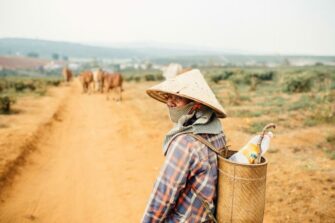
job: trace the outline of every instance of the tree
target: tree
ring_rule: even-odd
[[[52,54],[52,59],[54,60],[58,60],[59,58],[59,54],[55,53]]]
[[[63,55],[62,58],[64,61],[68,61],[68,56]]]
[[[27,53],[27,55],[28,57],[37,58],[39,57],[38,53],[34,52],[31,52]]]

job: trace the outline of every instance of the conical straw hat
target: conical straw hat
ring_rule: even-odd
[[[167,98],[167,93],[190,99],[212,108],[216,113],[219,118],[224,118],[227,116],[225,110],[218,101],[213,92],[208,85],[200,71],[197,69],[193,69],[193,70],[186,72],[171,79],[166,80],[163,82],[150,88],[146,91],[149,96],[166,104]]]

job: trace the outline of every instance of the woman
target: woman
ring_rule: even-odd
[[[207,84],[199,70],[192,70],[173,78],[165,81],[147,90],[148,95],[155,99],[167,104],[171,121],[174,123],[174,127],[166,134],[163,144],[163,152],[166,157],[164,164],[158,177],[151,195],[143,217],[142,222],[209,222],[214,221],[213,216],[215,212],[215,202],[217,191],[217,178],[218,174],[217,161],[217,154],[199,139],[204,139],[217,148],[223,148],[225,145],[225,139],[219,118],[226,118],[226,113]]]

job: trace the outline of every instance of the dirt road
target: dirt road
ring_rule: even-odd
[[[34,136],[33,152],[27,156],[25,164],[20,167],[12,182],[1,191],[0,204],[0,222],[8,223],[27,222],[56,223],[70,223],[139,222],[143,212],[154,182],[164,158],[161,152],[162,137],[171,127],[165,106],[147,97],[144,91],[154,82],[126,83],[122,103],[106,100],[105,96],[97,94],[83,95],[77,81],[69,86],[58,88],[53,96],[24,102],[21,106],[22,112],[17,115],[3,117],[5,127],[0,129],[0,164],[14,156],[11,150],[17,154],[21,151],[13,148],[17,145],[26,143],[22,136],[38,131],[39,135]],[[334,222],[335,186],[334,160],[330,159],[320,147],[325,143],[326,136],[334,132],[334,127],[328,125],[297,129],[284,129],[280,122],[275,136],[271,145],[271,149],[266,155],[269,161],[267,177],[266,204],[264,222]],[[237,150],[252,136],[242,129],[250,124],[248,118],[232,117],[221,120],[231,146]],[[52,119],[49,124],[37,128],[40,117],[44,120]],[[56,114],[52,115],[54,110],[58,110]]]
[[[131,89],[126,89],[125,101],[121,103],[106,100],[105,96],[99,95],[82,95],[78,84],[74,83],[66,100],[57,115],[51,131],[43,136],[37,146],[37,151],[30,155],[28,163],[16,178],[12,187],[6,189],[0,208],[0,222],[58,222],[138,222],[144,210],[153,182],[158,170],[161,160],[153,157],[160,157],[160,139],[156,134],[155,120],[151,118],[146,107],[142,107],[141,101],[145,95],[143,94],[136,98]],[[152,152],[152,148],[157,146],[157,150]],[[154,161],[148,164],[147,159]]]

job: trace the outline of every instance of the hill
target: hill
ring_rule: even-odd
[[[30,55],[46,58],[52,58],[52,54],[57,54],[60,56],[64,56],[74,58],[108,58],[110,59],[115,58],[119,59],[126,58],[135,58],[146,59],[164,57],[184,56],[199,55],[207,55],[212,52],[204,50],[178,49],[165,48],[164,46],[160,47],[158,45],[152,46],[145,45],[141,46],[131,47],[124,46],[120,47],[96,46],[86,45],[77,43],[54,41],[34,39],[12,38],[0,38],[0,55],[25,55],[32,54]]]
[[[0,38],[0,55],[11,56],[26,56],[50,59],[55,55],[60,58],[86,58],[109,59],[124,59],[147,60],[160,64],[165,64],[177,61],[186,66],[195,64],[202,65],[216,65],[259,66],[294,65],[301,66],[318,64],[335,65],[335,56],[322,56],[300,55],[280,55],[276,54],[262,55],[242,53],[242,51],[229,52],[222,49],[205,48],[179,45],[170,45],[162,43],[148,43],[128,44],[109,46],[95,46],[76,43],[34,39],[12,38]]]

